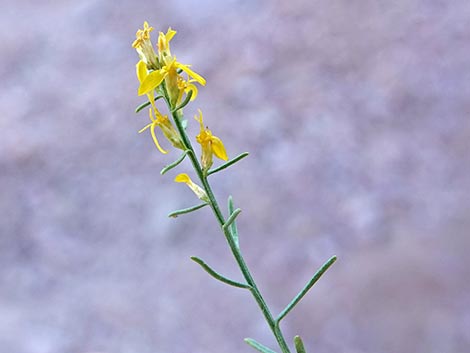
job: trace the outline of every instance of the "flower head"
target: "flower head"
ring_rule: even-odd
[[[159,32],[159,35],[157,44],[159,52],[159,55],[161,62],[166,62],[166,59],[170,59],[172,57],[169,44],[171,40],[177,32],[170,27],[165,35],[163,32]]]
[[[218,137],[214,136],[208,128],[204,126],[203,119],[202,111],[199,109],[199,116],[196,115],[195,118],[200,124],[200,133],[196,136],[196,140],[201,146],[202,151],[201,160],[202,166],[204,171],[206,171],[212,166],[213,162],[213,154],[218,158],[226,161],[228,158],[225,148],[222,141]]]
[[[153,27],[150,27],[145,20],[143,27],[143,29],[139,29],[136,33],[136,38],[132,45],[132,47],[136,49],[142,61],[146,64],[149,69],[158,69],[158,63],[157,56],[153,48],[152,44],[150,40],[150,33],[153,29]]]
[[[161,69],[150,72],[142,82],[137,93],[140,95],[146,94],[155,89],[166,79],[167,86],[170,96],[174,96],[179,97],[178,77],[182,77],[178,73],[178,68],[189,76],[188,81],[197,82],[204,86],[206,82],[204,78],[189,68],[189,65],[185,65],[178,62],[175,57],[172,58],[167,60],[167,62]]]
[[[183,95],[192,92],[191,100],[194,100],[197,95],[197,89],[194,83],[196,82],[202,85],[206,83],[205,79],[190,68],[190,65],[183,64],[177,61],[176,57],[171,54],[170,47],[170,42],[177,32],[170,27],[166,33],[159,32],[157,45],[158,49],[158,55],[155,51],[150,40],[150,32],[154,29],[144,22],[143,29],[139,29],[136,34],[136,39],[133,44],[147,70],[139,77],[140,85],[138,91],[138,95],[143,95],[151,93],[156,89],[164,82],[168,95],[171,106],[174,107],[182,100]],[[182,77],[183,73],[187,74],[187,80]],[[138,69],[142,72],[145,70]]]
[[[152,112],[152,109],[149,109],[149,118],[152,121],[138,132],[140,133],[150,128],[151,134],[154,142],[159,151],[164,154],[168,153],[160,145],[155,132],[155,128],[158,127],[160,128],[167,140],[171,142],[173,146],[180,149],[184,149],[180,136],[166,115],[163,115],[154,107],[155,117],[154,119]]]
[[[191,190],[195,193],[198,198],[206,202],[210,202],[206,193],[201,187],[194,183],[188,175],[184,173],[181,174],[177,175],[174,180],[175,182],[182,183],[186,183]]]

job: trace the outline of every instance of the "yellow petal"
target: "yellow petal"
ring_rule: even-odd
[[[165,33],[165,37],[168,44],[177,32],[169,27],[169,28],[166,34]]]
[[[189,176],[185,173],[181,173],[175,177],[174,181],[180,183],[187,183],[191,182],[191,180]]]
[[[136,72],[138,80],[142,83],[142,82],[148,75],[147,66],[141,59],[136,65]]]
[[[150,27],[147,21],[144,21],[144,26],[143,24],[144,30],[148,30],[149,32],[153,30],[153,27]]]
[[[191,190],[195,193],[198,198],[206,202],[209,202],[209,199],[205,191],[199,186],[193,182],[192,181],[188,175],[184,173],[177,175],[174,180],[175,182],[182,183],[186,183]]]
[[[190,84],[187,85],[186,91],[188,94],[190,90],[192,93],[190,101],[191,101],[195,100],[198,94],[198,90],[196,86],[195,85],[190,83]]]
[[[201,76],[192,70],[186,65],[176,62],[176,66],[185,72],[191,77],[193,78],[199,83],[204,86],[206,84],[206,80]]]
[[[159,151],[163,154],[167,154],[169,152],[167,151],[166,151],[160,146],[157,138],[155,132],[155,128],[157,125],[156,121],[152,123],[151,128],[151,134],[154,142]]]
[[[145,126],[145,127],[138,131],[138,133],[141,133],[151,127],[153,123],[149,123],[149,124]]]
[[[167,73],[162,70],[158,70],[152,72],[148,74],[142,82],[138,90],[138,96],[146,94],[154,89],[159,86],[164,79]]]
[[[198,109],[199,114],[199,118],[197,115],[194,116],[195,120],[199,122],[200,126],[200,130],[201,132],[205,130],[204,127],[203,121],[203,117],[201,109]]]
[[[218,137],[214,136],[211,137],[212,148],[213,152],[216,157],[225,161],[229,160],[224,146],[222,142]]]

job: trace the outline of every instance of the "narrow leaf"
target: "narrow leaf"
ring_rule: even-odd
[[[207,173],[207,175],[210,175],[220,171],[227,168],[241,160],[249,155],[249,153],[247,152],[245,152],[228,161],[220,166],[210,170]]]
[[[176,161],[168,165],[161,170],[160,174],[163,175],[167,172],[175,167],[181,163],[189,152],[189,150],[187,150],[183,152],[183,153]]]
[[[231,280],[222,275],[218,273],[214,270],[201,259],[197,257],[193,256],[190,259],[197,263],[208,273],[213,277],[218,280],[224,283],[235,287],[247,289],[251,289],[251,286]]]
[[[140,112],[143,109],[150,105],[151,103],[152,102],[149,101],[145,102],[136,107],[135,112],[136,113]],[[159,95],[154,98],[154,101],[158,101],[156,100],[163,98],[163,96]]]
[[[244,341],[249,345],[255,349],[262,353],[276,353],[276,352],[270,349],[253,339],[249,338],[245,338]]]
[[[304,345],[300,336],[296,335],[294,338],[294,343],[297,353],[306,353],[306,351]]]
[[[320,278],[337,259],[337,256],[332,256],[315,274],[299,293],[286,307],[279,315],[276,321],[278,323],[295,307],[306,294],[310,289]]]
[[[189,93],[187,93],[184,101],[179,105],[171,111],[173,113],[181,109],[186,106],[189,102],[192,96],[193,92],[194,91],[189,91]]]
[[[229,228],[231,225],[235,220],[237,216],[241,213],[241,209],[239,207],[232,212],[225,223],[224,222],[223,229],[225,230],[229,229]]]
[[[208,205],[208,203],[203,203],[201,204],[187,208],[174,211],[169,214],[168,213],[168,217],[176,218],[177,216],[195,211]]]
[[[235,221],[233,221],[229,229],[233,239],[237,247],[239,248],[239,239],[237,226]],[[232,196],[229,196],[228,201],[228,210],[230,215],[232,215],[234,212],[234,207],[233,200]]]

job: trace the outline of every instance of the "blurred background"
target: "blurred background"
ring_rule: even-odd
[[[198,132],[192,116],[200,107],[212,132],[223,139],[230,157],[249,150],[251,156],[211,180],[222,205],[230,193],[243,212],[239,218],[242,250],[273,312],[279,313],[322,263],[335,253],[340,259],[282,324],[288,340],[300,333],[309,352],[364,353],[468,353],[470,349],[470,217],[470,121],[470,5],[468,1],[410,0],[385,1],[295,0],[48,1],[2,1],[0,17],[0,130],[0,353],[209,353],[255,352],[242,341],[249,336],[275,349],[275,342],[249,293],[218,283],[188,259],[192,254],[203,258],[217,270],[236,279],[242,279],[208,208],[173,220],[166,217],[169,212],[195,204],[194,195],[183,185],[172,182],[176,171],[160,177],[160,169],[177,158],[180,153],[159,154],[148,133],[136,134],[149,121],[146,112],[136,115],[133,109],[144,100],[136,95],[137,83],[134,66],[139,58],[130,44],[145,19],[158,30],[177,29],[171,48],[182,63],[189,63],[208,80],[195,103],[186,109],[192,137]],[[188,162],[176,172],[190,171]]]

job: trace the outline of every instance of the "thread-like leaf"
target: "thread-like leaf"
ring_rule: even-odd
[[[189,152],[191,151],[187,150],[183,152],[183,153],[176,161],[168,165],[161,170],[160,174],[163,175],[167,172],[175,167],[181,163]]]
[[[171,111],[173,113],[185,107],[189,102],[192,96],[193,92],[192,90],[187,93],[184,101],[179,105]]]
[[[136,113],[140,112],[143,109],[150,105],[151,103],[152,102],[149,101],[145,102],[136,107],[135,112]],[[159,95],[154,98],[154,101],[157,101],[159,99],[164,98],[163,96]]]
[[[224,283],[238,288],[251,289],[251,286],[235,281],[231,280],[215,271],[201,259],[197,257],[193,256],[190,259],[197,263],[209,274],[216,279]]]
[[[299,293],[286,307],[279,315],[276,321],[278,323],[296,306],[309,290],[320,278],[337,259],[337,256],[332,256],[315,274]]]
[[[239,240],[238,231],[235,220],[231,223],[231,224],[229,228],[231,234],[237,247],[239,248]],[[232,196],[230,195],[228,199],[228,210],[230,215],[232,215],[234,212],[234,205]]]
[[[224,222],[223,229],[225,230],[229,229],[229,228],[231,225],[235,220],[237,216],[241,213],[241,209],[239,207],[232,212],[225,223]]]
[[[215,173],[227,168],[241,160],[249,155],[249,153],[247,152],[245,152],[230,160],[218,167],[210,170],[207,173],[208,176]]]
[[[245,338],[244,341],[249,345],[255,349],[262,353],[276,353],[276,352],[265,346],[253,339],[249,338]]]
[[[199,209],[208,205],[206,202],[201,204],[187,208],[174,211],[169,214],[168,213],[168,217],[176,218],[177,216],[195,211]]]

